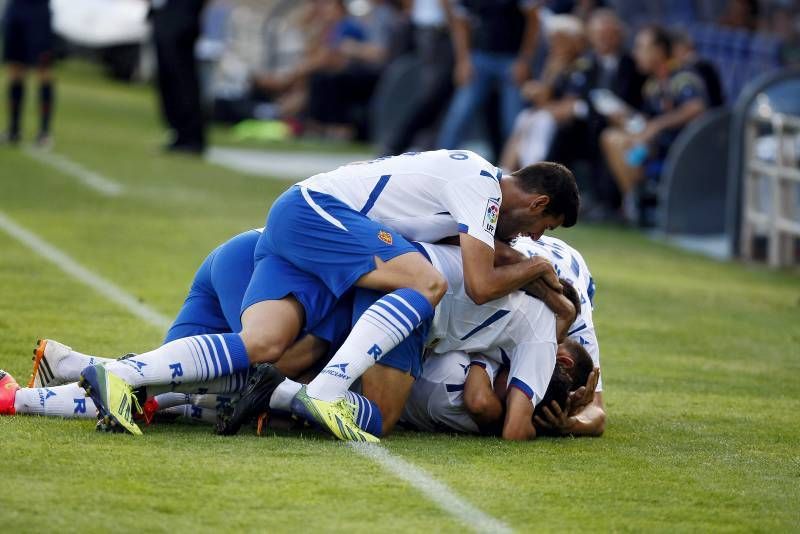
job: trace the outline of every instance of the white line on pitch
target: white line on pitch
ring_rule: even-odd
[[[26,148],[24,153],[33,159],[58,171],[74,178],[83,185],[103,195],[112,197],[121,195],[124,191],[123,185],[113,181],[102,175],[89,169],[74,161],[64,156],[43,150],[30,148]]]
[[[444,511],[462,522],[466,526],[476,532],[509,533],[513,530],[504,523],[490,516],[457,495],[445,484],[437,480],[420,468],[397,456],[392,455],[386,448],[374,444],[350,442],[351,449],[376,463],[399,478],[403,480],[428,497]]]
[[[165,330],[170,326],[172,321],[167,317],[141,302],[135,297],[108,280],[84,267],[68,255],[30,231],[16,223],[0,210],[0,228],[9,235],[44,259],[52,263],[68,275],[90,287],[109,300],[118,304],[136,316],[152,325]]]
[[[437,480],[420,468],[393,454],[379,445],[356,443],[350,443],[353,451],[379,465],[385,470],[408,483],[418,491],[430,498],[442,510],[476,532],[492,532],[507,533],[512,531],[507,525],[483,512],[460,497],[445,484]],[[168,328],[172,322],[169,318],[139,301],[133,296],[112,282],[91,271],[66,254],[37,235],[16,223],[0,210],[0,229],[44,259],[52,263],[68,275],[90,287],[111,301],[125,308],[134,315],[151,325],[163,329]]]

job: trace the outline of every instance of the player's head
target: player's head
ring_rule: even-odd
[[[569,388],[570,392],[576,390],[581,386],[585,386],[594,367],[593,361],[584,347],[579,343],[569,339],[559,344],[556,356],[556,368],[561,370],[570,377],[571,384]]]
[[[501,182],[503,196],[496,234],[499,239],[510,240],[519,235],[525,235],[538,240],[544,232],[560,226],[571,227],[576,223],[580,204],[580,196],[574,175],[568,168],[560,164],[551,162],[540,162],[520,169],[505,177]]]
[[[544,417],[542,411],[544,407],[551,407],[552,401],[556,401],[560,408],[564,411],[572,385],[572,381],[569,375],[563,369],[556,365],[547,389],[541,401],[535,407],[533,417],[539,416]]]

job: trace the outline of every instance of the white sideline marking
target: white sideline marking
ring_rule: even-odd
[[[113,197],[121,195],[124,191],[123,186],[118,183],[111,180],[100,174],[95,172],[64,156],[43,150],[39,150],[27,147],[24,151],[26,155],[37,161],[72,177],[85,186],[105,196]]]
[[[505,533],[514,532],[507,525],[483,512],[460,497],[445,484],[437,480],[420,468],[393,454],[379,444],[349,443],[354,452],[376,463],[385,470],[408,483],[418,491],[428,497],[442,510],[476,532]],[[65,253],[15,222],[0,210],[0,228],[9,235],[44,259],[52,263],[68,275],[90,287],[111,301],[125,308],[134,315],[151,325],[166,330],[172,322],[169,318],[139,301],[132,295],[113,283],[84,267]]]
[[[459,520],[465,525],[476,532],[508,533],[513,532],[509,526],[483,512],[454,493],[449,487],[435,479],[423,470],[397,456],[392,455],[387,449],[376,444],[350,442],[349,444],[355,452],[373,461],[394,475],[403,480],[428,497],[442,510]]]
[[[141,319],[152,325],[165,330],[171,325],[172,321],[167,317],[141,302],[135,297],[113,283],[89,270],[68,255],[30,231],[19,225],[0,210],[0,228],[12,237],[44,259],[52,263],[68,275],[90,287],[111,301],[120,305]]]
[[[314,154],[285,151],[247,149],[224,147],[212,147],[207,152],[205,158],[210,163],[255,176],[294,181],[312,176],[319,173],[329,171],[355,161],[373,159],[373,155],[348,153],[340,154]]]

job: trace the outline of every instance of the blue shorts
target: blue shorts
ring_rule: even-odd
[[[333,308],[336,302],[359,278],[375,269],[375,257],[388,261],[403,254],[418,251],[399,234],[358,212],[331,196],[293,186],[275,201],[267,219],[267,226],[257,245],[255,254],[256,266],[242,305],[242,311],[253,304],[267,300],[279,300],[289,295],[294,295],[306,310],[306,329],[313,329]]]
[[[240,311],[244,295],[254,271],[254,252],[261,233],[255,230],[250,230],[236,236],[218,247],[208,255],[198,270],[182,308],[166,335],[164,343],[177,339],[198,335],[237,332],[241,331]],[[339,303],[332,307],[332,311],[317,325],[312,334],[333,344],[340,345],[349,330],[352,310],[352,298],[343,297]]]

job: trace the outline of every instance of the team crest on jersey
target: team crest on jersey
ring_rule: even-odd
[[[494,236],[499,215],[500,204],[498,200],[490,198],[487,203],[483,226],[486,231]]]
[[[386,231],[382,230],[378,232],[378,238],[382,241],[388,245],[392,245],[393,241],[392,234]]]

